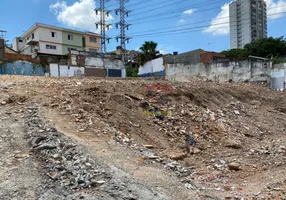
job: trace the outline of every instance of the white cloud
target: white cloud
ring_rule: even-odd
[[[207,28],[202,31],[204,32],[211,33],[214,35],[222,35],[227,34],[229,33],[229,29],[228,25],[229,21],[229,2],[221,7],[221,10],[219,14],[213,19],[212,18],[211,25]],[[216,25],[216,24],[220,24],[221,25]]]
[[[96,6],[96,5],[94,0],[80,0],[69,6],[65,1],[59,1],[56,3],[50,5],[49,7],[50,11],[54,13],[56,16],[58,21],[68,26],[73,28],[77,28],[85,30],[97,32],[98,31],[95,26],[95,22],[99,22],[100,18],[100,16],[95,14],[94,8],[95,10]],[[110,17],[107,17],[107,21],[111,21],[113,19],[112,16],[108,16]]]
[[[279,0],[276,2],[273,1],[275,0],[264,0],[266,1],[268,12],[267,10],[268,15],[268,19],[277,19],[283,16],[283,14],[275,14],[277,13],[286,12],[286,0]]]
[[[231,3],[227,3],[221,7],[221,10],[217,16],[214,19],[213,18],[209,27],[203,30],[203,32],[211,33],[213,35],[224,35],[229,34],[229,4]],[[279,0],[276,2],[273,0],[265,0],[267,5],[267,9],[268,19],[277,19],[283,16],[285,14],[274,14],[277,13],[286,12],[286,0]],[[216,25],[216,24],[220,24],[221,25]]]
[[[181,19],[180,18],[179,23],[185,23],[187,21],[185,19]]]
[[[181,14],[184,15],[190,15],[194,13],[195,9],[190,9],[185,11]]]

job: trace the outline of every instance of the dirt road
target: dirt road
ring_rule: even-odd
[[[286,101],[284,93],[273,91],[262,85],[240,84],[215,84],[198,80],[183,84],[156,80],[76,79],[57,79],[38,77],[0,76],[0,148],[1,152],[0,189],[1,199],[241,199],[246,198],[285,199],[286,185],[286,130]]]

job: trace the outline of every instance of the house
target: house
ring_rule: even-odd
[[[31,55],[35,57],[39,55],[67,55],[70,50],[86,50],[99,51],[100,47],[100,42],[101,36],[95,33],[78,31],[59,27],[44,24],[36,23],[27,31],[20,37],[16,37],[13,41],[12,45],[14,50],[19,52],[23,54]]]

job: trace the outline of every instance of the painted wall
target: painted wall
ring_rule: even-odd
[[[23,61],[16,61],[14,62],[4,63],[0,64],[0,74],[19,75],[38,76],[44,76],[44,70],[42,66],[38,64],[34,64],[29,62]]]
[[[200,77],[217,82],[225,82],[232,81],[236,82],[249,81],[268,81],[269,76],[271,68],[269,63],[267,64],[260,62],[238,61],[240,62],[220,62],[208,64],[201,63],[188,65],[182,64],[168,64],[166,68],[166,77],[168,80],[181,81],[187,81],[193,77]]]
[[[100,37],[86,34],[85,37],[85,47],[86,45],[85,50],[88,51],[89,51],[90,47],[92,49],[97,49],[98,52],[100,52]],[[96,43],[90,42],[90,37],[96,37]]]
[[[69,77],[78,76],[80,77],[84,75],[85,73],[85,69],[84,67],[70,66],[70,67],[66,65],[50,64],[50,76],[55,77],[59,77],[57,76],[64,77]]]
[[[63,55],[62,52],[63,54],[63,49],[61,44],[52,43],[48,42],[39,42],[39,53],[42,53],[56,55]],[[47,50],[46,45],[52,45],[56,46],[56,49],[48,49]]]
[[[62,44],[63,40],[63,35],[62,31],[50,28],[40,27],[39,28],[35,30],[39,31],[39,40],[52,43],[57,43]],[[56,32],[56,37],[51,37],[51,32]]]
[[[79,50],[84,50],[83,47],[83,42],[82,40],[83,34],[76,33],[72,33],[65,31],[62,32],[62,37],[63,45],[62,50],[63,50],[62,54],[65,55],[69,53],[68,48],[73,48]],[[73,40],[68,40],[68,35],[73,35]]]
[[[138,75],[141,76],[149,76],[151,73],[151,77],[153,73],[160,72],[164,71],[163,58],[158,58],[150,61],[149,61],[139,68],[139,70]]]

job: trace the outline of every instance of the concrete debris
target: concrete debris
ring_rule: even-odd
[[[225,146],[231,148],[238,149],[242,148],[242,142],[239,140],[234,138],[230,138],[228,139],[227,139],[225,143],[226,143]]]
[[[237,171],[241,170],[240,164],[238,163],[233,162],[228,164],[228,168],[231,170]]]
[[[187,153],[185,152],[180,152],[178,153],[172,153],[168,155],[169,158],[173,160],[183,160],[187,155]]]

